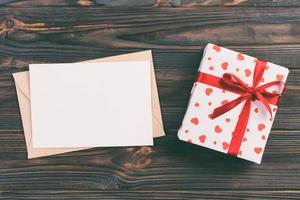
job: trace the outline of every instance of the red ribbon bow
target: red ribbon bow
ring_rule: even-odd
[[[239,152],[240,147],[243,139],[248,122],[251,109],[252,101],[256,100],[261,101],[270,114],[272,119],[272,112],[271,108],[269,104],[277,105],[281,94],[283,90],[286,86],[282,81],[273,81],[260,86],[257,85],[262,81],[262,77],[266,68],[266,62],[261,60],[257,60],[256,63],[253,79],[253,86],[251,87],[243,82],[243,81],[233,74],[229,73],[225,73],[222,78],[217,77],[212,75],[200,72],[198,73],[197,82],[203,83],[226,90],[236,93],[241,95],[239,97],[219,107],[215,108],[212,115],[212,119],[213,119],[227,112],[235,107],[244,101],[246,101],[243,108],[241,112],[230,143],[229,147],[228,154],[236,156]],[[265,90],[272,86],[284,86],[280,93],[271,93]]]

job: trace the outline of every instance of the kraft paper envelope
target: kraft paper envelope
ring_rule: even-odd
[[[46,156],[87,149],[88,148],[34,148],[32,143],[31,116],[30,88],[29,77],[29,72],[28,71],[15,73],[13,75],[15,82],[18,99],[21,115],[23,127],[27,149],[28,154],[28,158],[34,158]],[[153,65],[152,54],[150,50],[149,51],[145,51],[115,56],[81,62],[92,63],[103,62],[126,61],[138,61],[149,60],[151,64],[151,87],[152,113],[153,133],[153,137],[159,137],[165,135],[162,119],[159,101],[154,69]]]

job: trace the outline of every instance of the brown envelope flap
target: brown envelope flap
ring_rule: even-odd
[[[29,100],[30,100],[30,84],[21,84],[24,83],[29,83],[29,73],[27,71],[23,72],[13,73],[13,76],[15,80],[15,84],[16,86],[23,95]]]

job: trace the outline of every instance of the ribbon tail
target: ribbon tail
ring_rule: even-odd
[[[256,92],[257,99],[262,102],[267,109],[270,114],[271,118],[272,120],[273,118],[272,111],[267,99],[260,93],[258,92]]]
[[[261,97],[259,97],[258,96],[259,100],[260,100],[264,98],[265,99],[265,103],[263,102],[265,106],[267,107],[266,104],[267,103],[268,104],[278,105],[279,100],[282,92],[285,90],[286,86],[286,84],[284,82],[280,81],[274,81],[260,86],[255,89],[262,95],[258,95],[258,93],[256,92],[256,95]],[[276,86],[281,88],[279,89],[282,90],[278,93],[272,93],[267,91],[266,89],[272,86]],[[272,111],[271,113],[269,109],[268,109],[271,115]],[[264,96],[262,97],[260,96]]]
[[[243,95],[230,102],[227,103],[219,107],[215,108],[212,114],[212,119],[214,119],[223,114],[227,112],[232,109],[238,105],[246,99],[250,97],[250,95],[248,94],[244,95]]]
[[[286,84],[284,82],[280,81],[274,81],[267,83],[258,87],[257,88],[257,89],[262,91],[266,89],[267,88],[271,87],[272,86],[282,87],[282,91],[286,88]]]
[[[233,155],[231,156],[236,156],[239,154],[239,150],[243,139],[248,122],[251,109],[251,103],[252,105],[251,98],[250,98],[248,99],[247,99],[241,112],[236,126],[229,146],[228,154]]]

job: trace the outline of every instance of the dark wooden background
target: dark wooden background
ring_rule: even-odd
[[[76,0],[28,0],[24,1],[0,0],[0,188],[1,196],[13,199],[48,199],[65,198],[116,199],[122,198],[145,199],[207,199],[260,199],[274,198],[283,199],[300,199],[300,54],[300,1],[294,0],[131,0]],[[89,150],[30,160],[26,160],[26,150],[12,72],[28,70],[28,63],[74,62],[149,49],[153,50],[162,111],[167,136],[155,140],[155,147],[113,148],[96,148]],[[175,135],[184,114],[193,80],[205,46],[209,42],[214,43],[255,56],[260,57],[289,68],[288,89],[283,98],[266,149],[262,164],[258,165],[203,148],[179,141]]]

